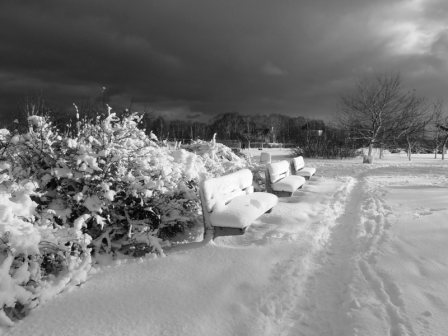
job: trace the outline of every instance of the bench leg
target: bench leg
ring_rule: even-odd
[[[226,227],[214,227],[214,232],[213,239],[215,239],[218,237],[222,236],[226,236],[243,235],[245,232],[247,228],[248,227],[246,227],[242,229],[238,228]]]
[[[293,192],[283,191],[273,191],[272,193],[277,196],[280,197],[288,197],[292,196]]]

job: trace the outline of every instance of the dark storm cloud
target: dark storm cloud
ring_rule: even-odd
[[[24,93],[42,89],[47,96],[65,102],[68,106],[84,97],[99,97],[104,86],[112,105],[128,106],[132,100],[134,108],[147,108],[171,118],[205,119],[212,114],[230,111],[245,113],[278,113],[320,118],[325,117],[333,108],[338,95],[352,87],[356,79],[372,73],[400,71],[405,82],[431,98],[444,98],[447,78],[448,26],[444,23],[448,10],[447,1],[375,1],[341,0],[291,1],[251,0],[243,1],[185,0],[123,1],[109,0],[59,1],[23,1],[11,0],[0,3],[0,113],[5,114]]]

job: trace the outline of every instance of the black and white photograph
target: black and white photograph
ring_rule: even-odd
[[[131,0],[1,0],[0,9],[0,336],[448,336],[448,107],[448,0]]]

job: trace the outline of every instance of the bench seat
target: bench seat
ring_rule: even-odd
[[[225,227],[244,228],[248,226],[260,216],[271,209],[277,204],[278,198],[272,194],[259,192],[255,192],[250,194],[239,196],[234,198],[227,204],[219,202],[216,203],[212,213],[210,215],[212,226]]]
[[[275,191],[284,191],[293,193],[296,190],[302,187],[305,182],[305,178],[301,176],[296,176],[290,175],[274,183],[272,183],[272,189]]]
[[[303,158],[304,157],[300,156],[299,157],[293,158],[291,162],[291,168],[293,175],[300,176],[305,177],[303,178],[310,179],[316,172],[316,168],[310,167],[305,167],[305,163]]]
[[[310,178],[316,173],[316,168],[310,167],[306,167],[293,173],[297,176],[302,176],[309,179]]]

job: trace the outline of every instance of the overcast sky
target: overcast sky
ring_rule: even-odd
[[[68,107],[81,101],[82,97],[98,98],[104,86],[107,98],[113,106],[127,107],[133,100],[135,109],[146,108],[163,114],[166,118],[205,121],[212,115],[235,110],[243,114],[266,114],[275,113],[312,118],[325,118],[330,115],[340,94],[351,90],[358,79],[377,73],[400,72],[405,86],[431,99],[445,99],[448,86],[448,0],[220,0],[82,0],[78,1],[60,0],[1,0],[0,5],[0,112],[3,119],[16,110],[16,102],[26,94],[42,90],[45,96]]]

